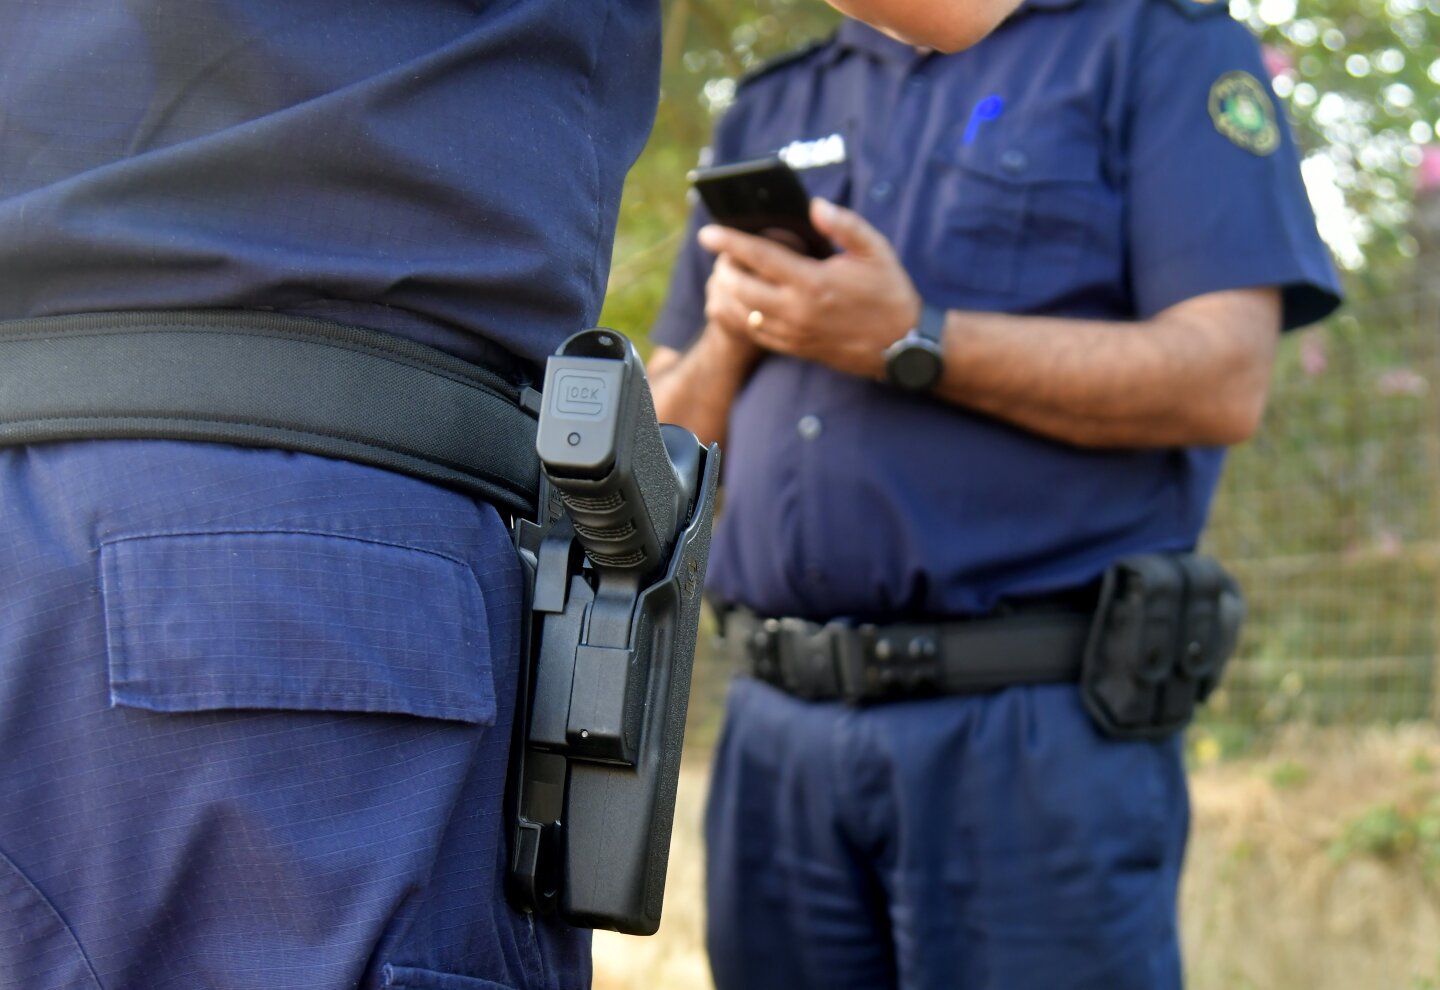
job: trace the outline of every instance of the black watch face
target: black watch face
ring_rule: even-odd
[[[927,391],[939,381],[942,370],[942,360],[937,348],[927,342],[916,342],[912,341],[890,353],[886,366],[888,379],[894,386],[911,391]]]

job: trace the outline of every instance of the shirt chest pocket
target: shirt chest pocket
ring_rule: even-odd
[[[1098,141],[1078,139],[1073,127],[1041,124],[1020,128],[1013,119],[1005,130],[998,126],[959,129],[943,142],[927,164],[933,195],[924,262],[930,284],[957,297],[945,301],[953,305],[975,306],[977,293],[1015,309],[1030,301],[1056,297],[1079,276],[1087,251],[1099,250],[1110,191],[1103,180]]]

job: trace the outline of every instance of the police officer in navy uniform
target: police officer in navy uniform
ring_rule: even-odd
[[[169,440],[97,440],[0,449],[0,986],[28,990],[195,990],[588,986],[589,933],[512,909],[503,896],[507,832],[503,804],[519,654],[521,573],[507,527],[495,506],[403,474],[308,454]],[[659,7],[655,0],[536,0],[486,4],[228,0],[0,4],[0,318],[201,308],[314,316],[413,339],[520,380],[600,311],[623,176],[647,137],[658,93]]]
[[[1189,817],[1180,738],[1112,739],[1090,715],[1073,678],[1025,685],[1022,663],[1078,665],[1079,656],[1036,657],[1030,629],[1095,613],[1101,578],[1119,559],[1195,548],[1228,446],[1257,429],[1280,332],[1321,319],[1338,305],[1338,283],[1303,190],[1296,147],[1265,77],[1256,40],[1219,5],[1183,0],[1031,0],[975,49],[944,56],[848,20],[829,41],[774,64],[742,84],[713,141],[716,164],[781,153],[814,194],[812,221],[841,250],[820,262],[768,240],[705,224],[679,258],[650,366],[661,417],[726,443],[726,498],[709,572],[731,650],[757,674],[733,683],[707,811],[708,949],[719,988],[1157,988],[1181,985],[1175,906]],[[886,698],[853,703],[843,673],[804,682],[790,675],[817,670],[802,647],[781,677],[773,644],[798,628],[821,648],[821,673],[837,640],[868,648],[867,677],[888,660],[876,644],[898,629],[919,627],[971,644],[968,656],[930,657],[937,641],[914,639],[927,663],[1000,671],[983,691],[937,692],[936,680],[894,681]],[[966,629],[1001,629],[985,643]]]

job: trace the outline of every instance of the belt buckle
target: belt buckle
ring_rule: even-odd
[[[832,622],[822,626],[799,618],[786,618],[779,621],[779,666],[782,686],[792,694],[806,700],[834,700],[843,696],[842,685],[836,667],[836,655],[837,629],[842,628],[839,623]]]

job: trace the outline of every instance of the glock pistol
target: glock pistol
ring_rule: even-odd
[[[689,431],[658,423],[642,362],[628,339],[612,330],[588,330],[569,338],[547,365],[536,443],[543,471],[539,519],[517,526],[517,543],[529,580],[527,667],[522,676],[512,770],[512,835],[509,887],[513,901],[527,910],[557,914],[569,924],[648,936],[659,926],[697,630],[719,471],[719,447],[703,447]]]

